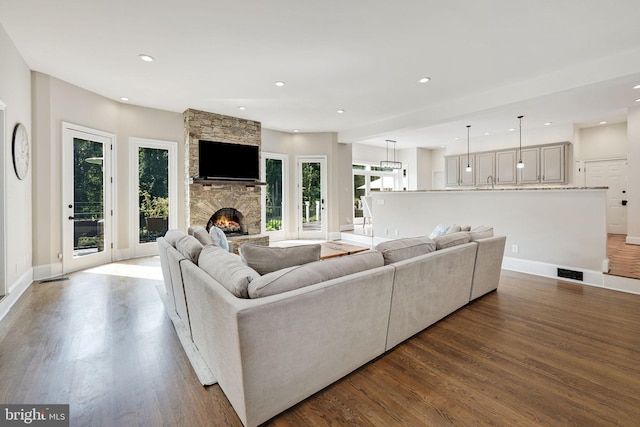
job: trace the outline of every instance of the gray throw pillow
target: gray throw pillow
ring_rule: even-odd
[[[474,241],[480,239],[493,237],[494,235],[493,227],[489,226],[477,226],[479,227],[474,227],[470,232],[471,241]]]
[[[462,231],[461,230],[461,226],[456,224],[452,224],[454,225],[451,225],[445,234],[451,234]]]
[[[214,243],[211,237],[204,227],[193,227],[192,232],[193,237],[194,237],[204,246],[210,245]]]
[[[456,232],[458,233],[447,234],[433,238],[434,242],[435,241],[437,249],[439,250],[471,242],[471,238],[468,232]]]
[[[178,241],[176,249],[185,257],[189,259],[193,262],[197,264],[203,246],[195,237],[187,235]]]
[[[368,251],[357,254],[333,258],[314,262],[299,266],[291,267],[272,272],[253,280],[249,285],[249,298],[260,298],[304,287],[385,265],[381,254],[376,251]]]
[[[270,247],[251,244],[244,244],[238,248],[241,259],[249,266],[262,275],[276,271],[284,268],[306,264],[320,259],[321,248],[320,244],[299,245],[290,247]]]
[[[378,244],[375,249],[382,253],[386,265],[425,254],[436,250],[436,243],[431,239],[427,237],[412,237],[393,240]]]
[[[167,242],[168,243],[175,248],[179,240],[180,240],[186,236],[187,235],[183,232],[179,230],[175,229],[171,229],[166,232],[164,237]]]
[[[211,245],[203,248],[200,255],[199,262],[199,267],[234,295],[240,298],[248,298],[248,288],[251,281],[261,277],[258,273],[243,263],[239,256],[231,253],[218,246]]]

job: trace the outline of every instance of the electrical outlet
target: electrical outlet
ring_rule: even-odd
[[[512,245],[512,252],[514,253],[518,253],[519,251],[519,246],[517,244],[513,244],[515,245]]]

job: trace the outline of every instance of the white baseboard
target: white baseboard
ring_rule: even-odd
[[[640,237],[627,236],[626,239],[626,243],[629,244],[640,245]]]
[[[41,280],[59,276],[63,274],[62,262],[55,263],[46,265],[36,266],[33,267],[33,280]]]
[[[13,284],[8,288],[8,292],[0,302],[0,321],[7,315],[14,304],[18,301],[21,296],[29,287],[33,282],[33,269],[29,269]]]
[[[636,294],[640,294],[640,280],[633,279],[622,277],[610,275],[604,275],[604,287],[608,289],[630,293]]]
[[[354,230],[354,224],[344,224],[340,226],[340,230],[341,232],[346,231],[350,231]]]
[[[603,273],[598,271],[592,270],[582,269],[570,266],[558,265],[516,258],[504,257],[502,265],[503,269],[556,279],[573,283],[590,285],[591,286],[604,287]],[[559,278],[557,275],[557,268],[561,268],[579,271],[583,273],[583,281],[574,280],[565,278]]]

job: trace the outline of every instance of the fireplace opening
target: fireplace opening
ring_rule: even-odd
[[[220,228],[227,236],[245,235],[249,233],[245,229],[244,219],[241,212],[234,208],[222,208],[214,213],[209,220],[206,227],[208,232],[212,225]]]

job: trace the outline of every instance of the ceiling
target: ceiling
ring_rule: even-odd
[[[384,146],[384,139],[397,139],[397,148],[451,146],[459,138],[466,140],[466,125],[471,125],[472,137],[480,144],[491,144],[491,138],[500,138],[518,126],[517,115],[524,115],[523,130],[544,142],[570,138],[573,127],[596,126],[602,121],[615,122],[626,121],[626,108],[640,103],[640,89],[632,89],[640,83],[640,9],[636,0],[538,0],[529,2],[509,0],[405,0],[396,3],[386,0],[326,0],[313,2],[296,0],[107,0],[0,0],[0,22],[31,69],[42,72],[122,103],[119,97],[126,96],[131,104],[178,112],[191,108],[260,121],[264,128],[287,132],[338,132],[338,140]],[[152,55],[156,61],[141,62],[139,54]],[[419,84],[418,79],[429,76],[431,81]]]

